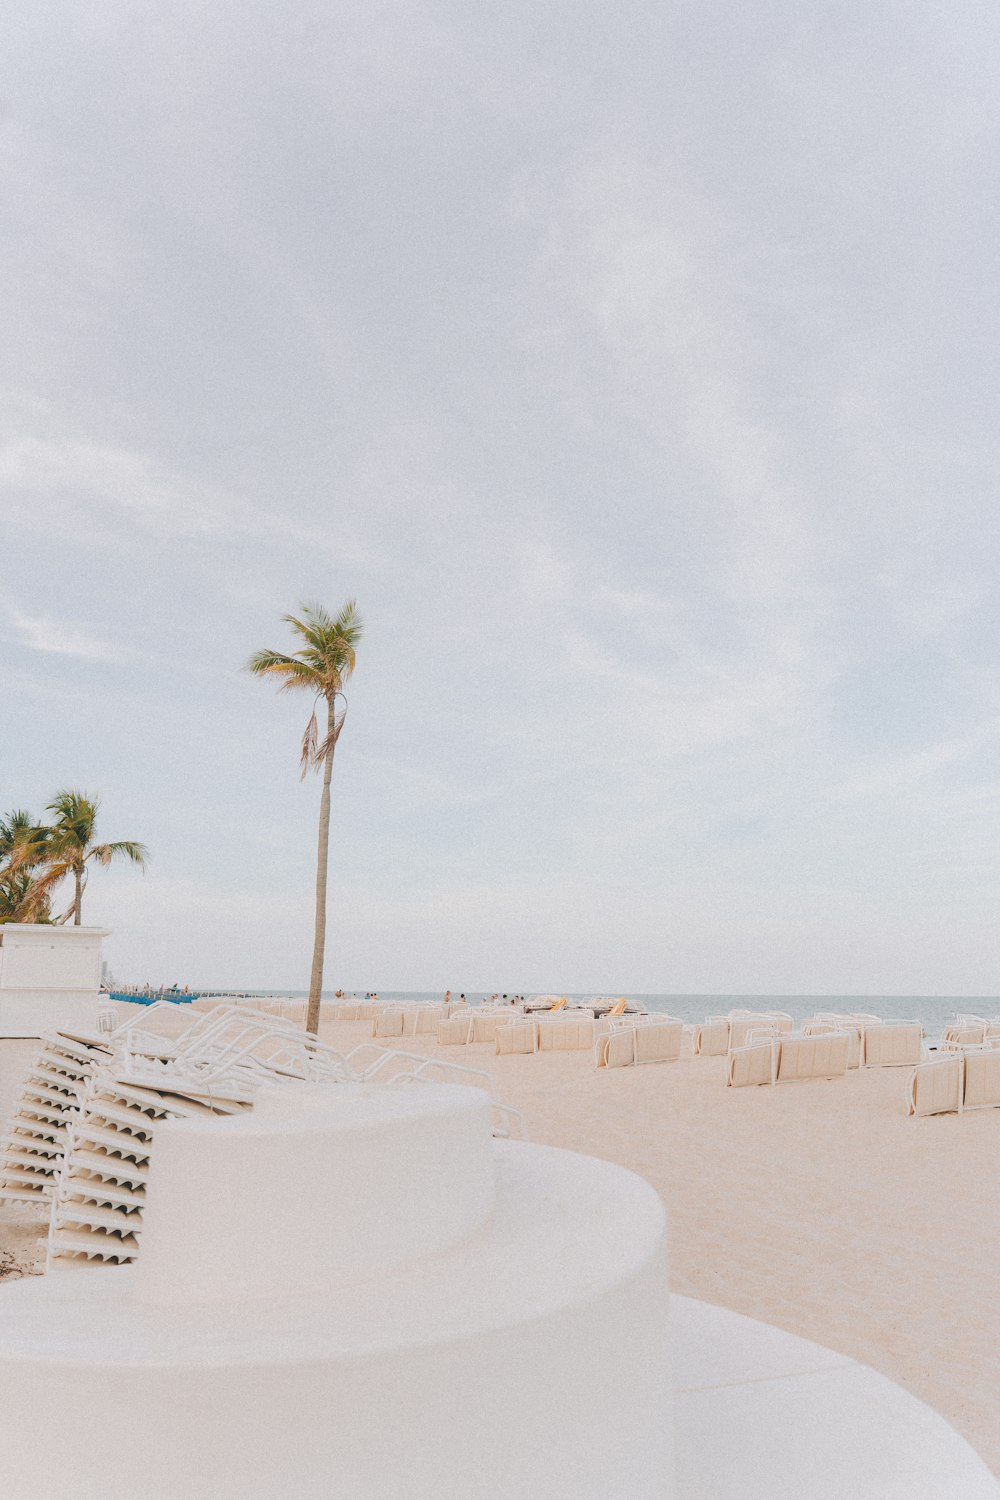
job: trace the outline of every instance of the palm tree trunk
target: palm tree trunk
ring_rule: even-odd
[[[82,869],[79,867],[74,868],[75,890],[73,925],[81,925],[82,900]]]
[[[325,951],[328,858],[330,825],[330,787],[335,746],[331,740],[330,747],[325,758],[321,798],[317,858],[314,942],[306,1021],[306,1029],[315,1035],[318,1031]],[[335,699],[328,699],[328,735],[332,737],[335,720]]]

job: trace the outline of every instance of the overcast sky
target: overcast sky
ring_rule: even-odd
[[[561,0],[194,3],[190,0],[15,0],[3,14],[0,402],[0,802],[35,812],[63,785],[100,793],[103,837],[143,839],[153,852],[149,873],[95,874],[83,916],[115,928],[108,952],[119,979],[305,988],[309,977],[318,781],[298,782],[296,754],[309,705],[240,673],[251,649],[290,644],[279,616],[305,600],[357,600],[366,626],[335,771],[327,987],[831,993],[1000,993],[1000,610],[997,8],[993,0],[801,4],[796,0]]]

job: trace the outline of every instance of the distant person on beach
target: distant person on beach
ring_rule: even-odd
[[[449,988],[445,993],[444,999],[444,1003],[447,1004],[451,1003],[451,992]]]

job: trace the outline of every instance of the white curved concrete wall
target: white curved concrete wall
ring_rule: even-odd
[[[182,1304],[287,1295],[292,1275],[297,1296],[329,1297],[337,1283],[359,1277],[376,1277],[453,1247],[481,1229],[494,1209],[494,1173],[489,1098],[480,1090],[447,1085],[418,1089],[342,1085],[316,1094],[261,1093],[252,1112],[219,1119],[165,1120],[157,1130],[136,1295],[144,1301]]]
[[[242,1134],[233,1120],[196,1132],[174,1127],[158,1140],[143,1257],[136,1269],[74,1271],[14,1285],[0,1303],[0,1390],[4,1391],[0,1491],[23,1500],[234,1500],[334,1495],[364,1500],[673,1500],[668,1379],[664,1215],[658,1196],[640,1178],[604,1162],[546,1148],[492,1141],[480,1091],[415,1084],[403,1090],[342,1091],[339,1129],[325,1110],[259,1117],[265,1135]],[[437,1207],[450,1192],[465,1205],[435,1252],[400,1263],[399,1208],[414,1185],[393,1163],[428,1164],[438,1151]],[[304,1135],[331,1178],[317,1193],[326,1232],[315,1234],[311,1193],[284,1187],[291,1142]],[[283,1254],[262,1253],[235,1236],[274,1219],[283,1222]],[[360,1212],[371,1259],[357,1263],[357,1247],[329,1216],[337,1199],[347,1220]],[[474,1126],[491,1162],[488,1216],[480,1186],[470,1191],[479,1158],[468,1144]],[[239,1180],[213,1231],[212,1204],[234,1164]],[[251,1175],[231,1146],[239,1137],[258,1164]],[[412,1220],[409,1233],[427,1247],[437,1232]],[[178,1180],[187,1172],[202,1184],[188,1201]],[[227,1268],[244,1295],[235,1302],[224,1280]],[[342,1196],[355,1170],[359,1197]],[[373,1154],[373,1121],[385,1130]],[[197,1262],[226,1260],[206,1274]],[[202,1300],[184,1296],[189,1277]],[[267,1133],[285,1147],[268,1150]]]

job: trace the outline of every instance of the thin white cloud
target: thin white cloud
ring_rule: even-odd
[[[376,565],[379,555],[367,546],[325,535],[285,512],[257,506],[201,479],[170,470],[149,456],[114,444],[75,439],[41,438],[32,433],[19,433],[0,445],[0,487],[6,492],[8,517],[34,530],[51,524],[55,516],[88,527],[96,512],[162,536],[181,539],[238,536],[262,541],[299,543],[355,564]]]
[[[69,623],[55,619],[50,616],[29,614],[8,603],[5,610],[21,644],[31,650],[47,654],[94,660],[120,660],[126,653],[111,642]]]

